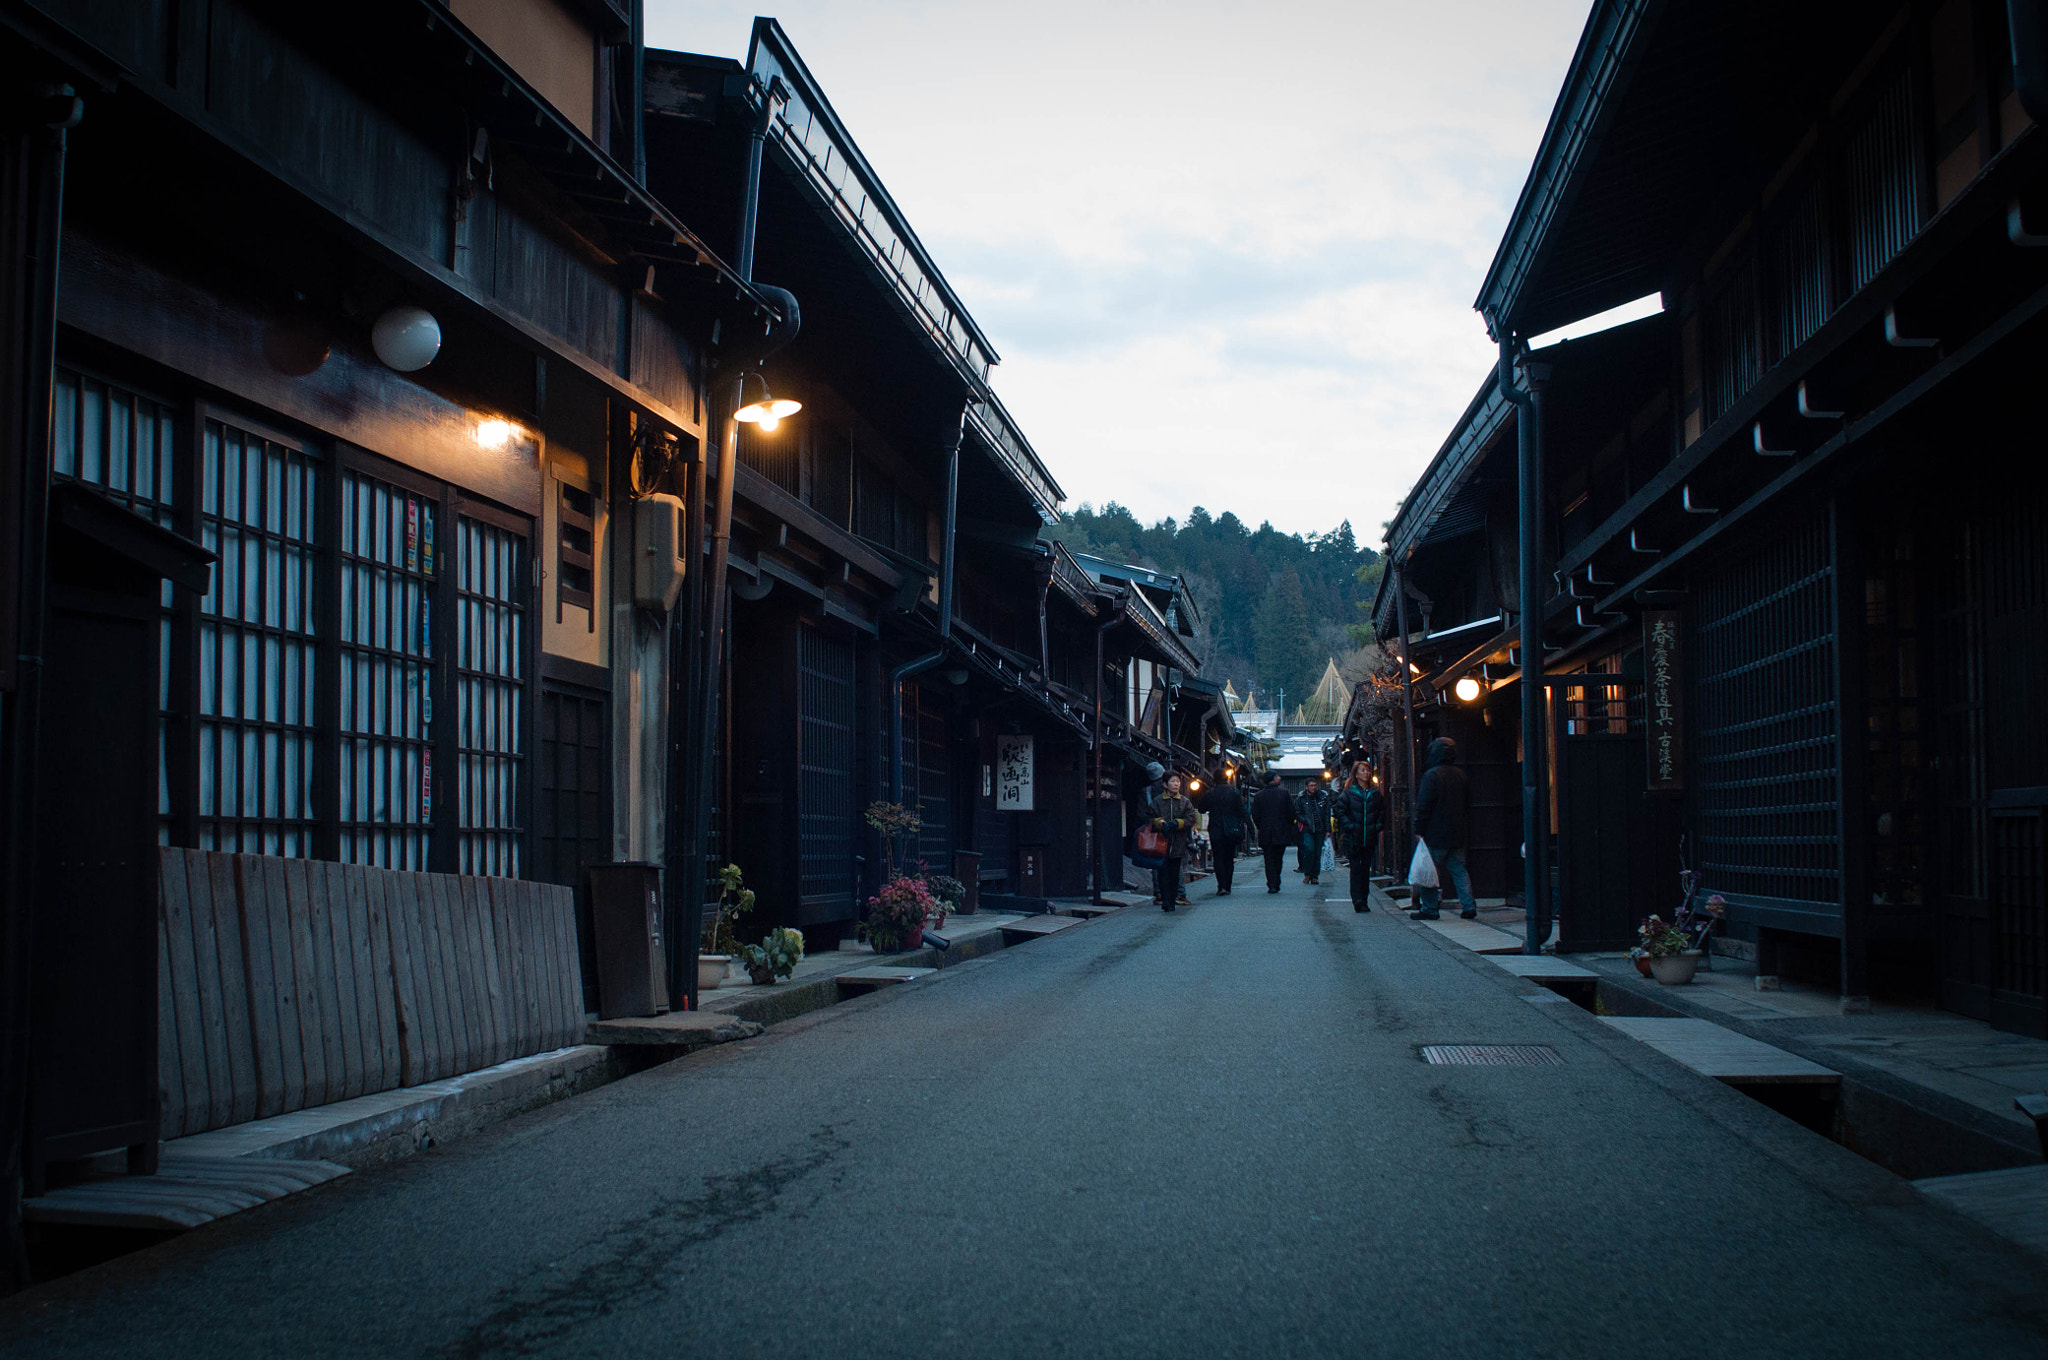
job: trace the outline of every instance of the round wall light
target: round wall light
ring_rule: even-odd
[[[1469,703],[1478,699],[1482,692],[1482,686],[1478,679],[1469,675],[1458,679],[1453,690],[1459,700]]]
[[[372,328],[371,336],[373,348],[380,361],[396,371],[411,372],[424,368],[434,360],[441,346],[442,336],[437,319],[423,308],[408,305],[391,308],[378,317]]]
[[[475,435],[477,443],[484,448],[496,450],[506,447],[512,440],[516,432],[516,427],[509,422],[497,419],[487,419],[479,422]]]

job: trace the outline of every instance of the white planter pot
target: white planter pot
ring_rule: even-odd
[[[731,956],[721,955],[700,955],[698,962],[698,986],[700,991],[716,989],[725,981],[728,975]]]
[[[1703,952],[1694,950],[1667,957],[1653,957],[1650,961],[1653,976],[1660,985],[1685,985],[1692,981]]]

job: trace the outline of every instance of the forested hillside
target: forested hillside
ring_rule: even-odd
[[[1379,554],[1358,544],[1348,520],[1326,535],[1284,534],[1264,522],[1254,530],[1229,511],[1215,517],[1198,505],[1182,523],[1170,518],[1146,527],[1120,505],[1112,501],[1098,510],[1086,503],[1065,515],[1053,534],[1074,550],[1181,574],[1187,580],[1201,615],[1197,643],[1207,677],[1231,681],[1242,696],[1255,683],[1262,703],[1271,704],[1276,690],[1285,689],[1289,710],[1310,695],[1328,659],[1337,659],[1349,682],[1358,640],[1346,627],[1365,620],[1358,603],[1370,600],[1378,576]]]

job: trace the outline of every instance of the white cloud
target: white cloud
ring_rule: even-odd
[[[1053,0],[1032,4],[807,3],[783,7],[778,16],[855,138],[1004,360],[994,382],[1074,502],[1120,500],[1146,519],[1182,515],[1195,503],[1293,531],[1324,530],[1349,517],[1368,542],[1447,434],[1494,358],[1472,304],[1583,25],[1587,0],[1223,4]],[[744,57],[752,7],[650,0],[647,33],[654,44]]]

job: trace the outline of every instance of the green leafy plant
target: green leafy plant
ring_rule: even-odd
[[[705,925],[700,946],[700,954],[738,955],[742,949],[736,937],[735,928],[739,917],[753,909],[756,899],[755,893],[744,886],[743,875],[739,867],[729,863],[719,873],[720,895],[713,916]]]
[[[900,872],[896,848],[899,837],[915,837],[921,830],[922,820],[911,808],[894,802],[877,801],[868,805],[864,815],[869,825],[881,833],[884,843],[884,862],[892,879]]]
[[[1693,947],[1686,931],[1653,914],[1639,928],[1640,948],[1643,954],[1651,958],[1673,957]]]
[[[945,911],[957,911],[964,901],[966,891],[964,883],[950,875],[926,873],[923,877],[925,883]]]
[[[789,927],[779,927],[765,936],[761,944],[743,946],[743,957],[753,979],[757,984],[765,984],[776,978],[789,978],[804,955],[805,942],[801,932]]]
[[[885,884],[878,894],[868,899],[863,933],[873,944],[878,953],[894,952],[905,936],[923,925],[936,908],[937,904],[928,886],[920,879],[899,875]]]

